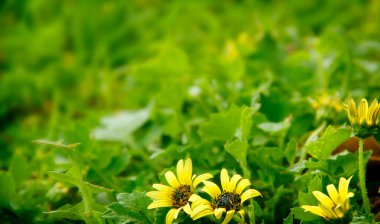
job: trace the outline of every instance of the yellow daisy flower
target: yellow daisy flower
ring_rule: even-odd
[[[344,216],[350,208],[349,198],[354,196],[354,193],[348,191],[349,185],[350,179],[351,181],[352,176],[348,179],[340,178],[339,184],[338,191],[332,183],[326,187],[329,197],[323,193],[319,191],[313,191],[313,194],[320,203],[318,206],[312,206],[306,205],[300,206],[306,211],[310,212],[314,214],[322,217],[327,220],[328,219],[336,219],[343,218]]]
[[[244,179],[239,175],[234,175],[230,180],[228,173],[226,169],[222,169],[221,174],[221,178],[222,192],[220,189],[215,183],[208,181],[202,181],[206,185],[202,190],[211,196],[212,200],[211,202],[195,194],[189,199],[192,203],[192,207],[193,211],[190,217],[194,220],[198,219],[205,216],[214,214],[217,219],[220,219],[224,212],[226,212],[226,215],[222,224],[228,223],[233,217],[236,212],[241,216],[243,223],[244,221],[245,212],[242,207],[243,203],[247,200],[254,197],[261,196],[261,193],[258,191],[253,189],[243,190],[251,184],[248,179]]]
[[[355,134],[357,137],[364,138],[369,137],[375,133],[378,123],[378,118],[380,114],[380,105],[377,99],[373,100],[369,107],[366,99],[362,99],[357,108],[354,99],[350,99],[349,104],[341,104],[348,114],[348,118],[351,124],[354,129]]]
[[[153,199],[153,201],[148,207],[148,209],[163,207],[172,207],[169,211],[166,216],[166,224],[171,224],[173,220],[177,218],[179,213],[182,209],[190,215],[192,211],[189,204],[189,200],[190,196],[194,193],[195,188],[202,182],[213,177],[212,175],[208,173],[197,176],[192,174],[192,162],[189,157],[185,162],[181,159],[177,164],[177,176],[171,171],[165,172],[165,177],[170,186],[168,186],[161,184],[153,184],[153,187],[158,191],[151,191],[147,193],[147,196]]]

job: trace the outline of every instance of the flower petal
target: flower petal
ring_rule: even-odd
[[[229,185],[229,176],[227,170],[223,168],[221,171],[221,176],[220,174],[221,179],[221,183],[222,187],[223,190],[227,190],[227,189]]]
[[[167,224],[171,224],[173,220],[175,214],[177,210],[178,209],[173,208],[171,209],[170,209],[166,216],[166,220],[165,223]]]
[[[312,206],[304,205],[302,206],[301,206],[304,210],[312,213],[316,215],[320,216],[324,218],[331,218],[328,214],[324,212],[321,208],[317,206]]]
[[[168,186],[161,184],[153,184],[153,188],[157,189],[158,190],[164,192],[171,193],[175,190],[174,189]]]
[[[171,202],[173,201],[165,200],[155,200],[157,201],[153,201],[148,207],[148,209],[150,209],[162,207],[171,207],[173,203]]]
[[[180,208],[178,208],[174,214],[174,219],[177,219],[178,217],[179,212],[183,209],[182,208],[181,206]]]
[[[243,191],[244,189],[250,185],[251,185],[250,181],[247,179],[242,179],[238,184],[236,188],[235,193],[240,195]]]
[[[376,120],[376,117],[375,119],[374,115],[378,107],[378,103],[377,99],[374,99],[371,104],[368,110],[367,119],[367,125],[371,126],[375,124]]]
[[[334,203],[333,202],[328,196],[323,193],[319,191],[314,191],[312,192],[316,199],[323,205],[327,208],[330,209],[334,207]]]
[[[176,188],[180,186],[180,184],[177,178],[172,171],[169,171],[165,173],[165,177],[171,187],[172,186],[174,188]]]
[[[240,175],[236,174],[235,176],[234,174],[230,181],[228,186],[227,189],[228,192],[234,192],[237,184],[240,179],[242,179],[242,177]]]
[[[352,177],[352,176],[346,180],[345,178],[341,177],[339,181],[339,195],[340,195],[342,200],[345,201],[348,196],[348,193],[349,183]]]
[[[170,200],[171,198],[171,194],[167,194],[166,192],[156,191],[151,191],[146,193],[147,196],[153,199],[160,200]]]
[[[176,170],[178,179],[180,183],[184,185],[186,181],[185,179],[184,164],[183,160],[182,159],[178,161]]]
[[[227,224],[233,217],[235,213],[235,210],[231,210],[229,211],[228,211],[224,220],[222,223],[223,224]]]
[[[213,177],[214,176],[208,173],[204,173],[206,174],[202,174],[195,178],[193,182],[193,187],[196,188],[200,182],[201,183],[203,181],[204,181]]]
[[[258,191],[254,189],[249,189],[245,191],[241,196],[241,204],[242,204],[247,200],[253,197],[261,196],[261,193]]]
[[[189,199],[190,202],[192,202],[191,207],[193,209],[200,205],[209,205],[211,206],[210,202],[207,200],[195,194],[193,194]]]
[[[183,208],[184,211],[189,215],[193,214],[191,213],[193,212],[189,203],[187,203]]]
[[[184,177],[185,183],[183,184],[190,185],[191,185],[192,169],[192,161],[189,157],[188,159],[186,159],[184,167]]]
[[[360,124],[367,118],[368,108],[368,103],[366,99],[362,99],[359,105],[358,106],[357,111],[358,109],[359,124]]]
[[[220,219],[223,214],[224,211],[225,213],[226,209],[224,208],[217,208],[214,210],[214,214],[216,218],[216,219]]]
[[[337,205],[341,203],[340,201],[340,198],[338,192],[336,188],[333,184],[331,184],[326,187],[328,193],[330,197],[336,206]]]
[[[196,220],[205,216],[214,214],[213,210],[211,206],[212,205],[199,205],[201,206],[197,206],[193,211],[191,215],[191,218],[194,220]]]
[[[243,209],[239,210],[238,212],[241,217],[241,222],[238,223],[241,224],[245,223],[245,210]]]
[[[210,195],[214,200],[218,195],[222,194],[221,193],[221,191],[218,186],[218,185],[215,184],[215,183],[208,181],[204,181],[202,182],[206,185],[205,186],[202,190],[203,191]]]

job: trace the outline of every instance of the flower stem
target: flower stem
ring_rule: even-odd
[[[366,168],[363,160],[363,147],[364,139],[360,138],[359,143],[359,179],[360,185],[363,201],[363,205],[367,214],[370,214],[369,200],[367,195],[367,191],[365,183],[365,177],[366,179],[365,172],[365,168]]]

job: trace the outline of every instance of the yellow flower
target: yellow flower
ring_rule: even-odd
[[[326,187],[329,197],[323,193],[319,191],[313,191],[313,194],[320,203],[318,206],[312,206],[306,205],[300,206],[307,211],[308,211],[314,214],[322,217],[325,219],[334,219],[343,218],[346,213],[350,208],[349,198],[354,196],[354,193],[348,191],[349,185],[350,179],[351,181],[352,175],[348,180],[342,177],[339,182],[339,192],[332,183]]]
[[[353,99],[350,99],[349,104],[343,104],[343,107],[346,111],[348,115],[349,120],[354,130],[356,136],[361,138],[365,138],[369,137],[373,135],[377,132],[378,118],[380,114],[380,105],[377,100],[378,99],[374,99],[369,107],[366,99],[362,99],[360,103],[357,108],[355,103]]]
[[[226,212],[226,215],[222,224],[228,223],[233,217],[235,213],[240,214],[243,223],[244,221],[245,212],[242,207],[243,203],[247,200],[253,197],[260,196],[262,194],[258,191],[253,189],[243,190],[252,184],[248,179],[244,179],[239,175],[234,175],[230,180],[228,173],[226,169],[222,169],[221,174],[221,178],[222,192],[220,189],[215,183],[208,181],[203,181],[205,187],[201,190],[209,194],[212,198],[211,202],[195,194],[189,199],[192,203],[192,207],[193,211],[190,217],[194,220],[198,219],[205,216],[214,214],[217,219],[220,219],[224,212]]]
[[[353,99],[350,99],[348,106],[344,104],[343,107],[346,111],[351,125],[362,125],[371,126],[378,125],[378,117],[380,113],[380,105],[377,100],[378,99],[373,100],[370,106],[368,108],[368,103],[366,99],[362,99],[360,103],[357,108],[355,103]]]
[[[174,218],[175,220],[182,209],[187,213],[191,215],[191,209],[189,203],[189,197],[193,194],[195,189],[199,183],[213,177],[212,175],[208,173],[197,176],[192,174],[192,162],[189,157],[185,162],[181,159],[177,164],[177,176],[171,171],[165,172],[165,177],[170,186],[168,186],[161,184],[153,184],[153,187],[158,191],[151,191],[147,193],[147,196],[153,199],[153,201],[148,207],[148,209],[163,207],[172,207],[169,211],[166,216],[166,224],[171,224]]]

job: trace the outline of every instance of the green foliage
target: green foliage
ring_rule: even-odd
[[[310,143],[311,144],[307,145],[307,150],[309,154],[318,159],[325,159],[342,143],[350,137],[351,133],[351,131],[347,129],[336,129],[330,126],[329,126],[324,133],[318,140],[318,141]]]
[[[300,205],[317,205],[313,190],[325,191],[328,184],[337,184],[340,178],[353,176],[349,188],[355,195],[351,200],[352,223],[373,223],[376,215],[363,212],[358,181],[358,155],[351,141],[352,132],[345,114],[335,103],[340,99],[346,102],[348,98],[379,98],[380,66],[380,32],[379,1],[360,0],[346,1],[153,1],[60,1],[36,0],[22,1],[2,0],[0,4],[0,223],[164,223],[169,208],[147,209],[152,200],[145,195],[155,183],[167,184],[163,174],[168,170],[174,170],[178,159],[192,158],[194,174],[212,173],[219,185],[218,173],[224,167],[232,174],[239,174],[251,181],[251,187],[263,194],[243,204],[249,223],[328,223],[321,218],[303,210]],[[378,153],[365,150],[364,162],[370,164],[366,183],[373,201],[378,197],[379,182],[375,177],[378,166]],[[191,218],[182,211],[175,223],[191,223]],[[217,222],[213,218],[205,217],[193,223]],[[202,182],[196,192],[202,195]],[[380,134],[376,130],[375,139],[380,140]],[[364,145],[379,148],[375,143]],[[240,222],[235,216],[231,223]]]

